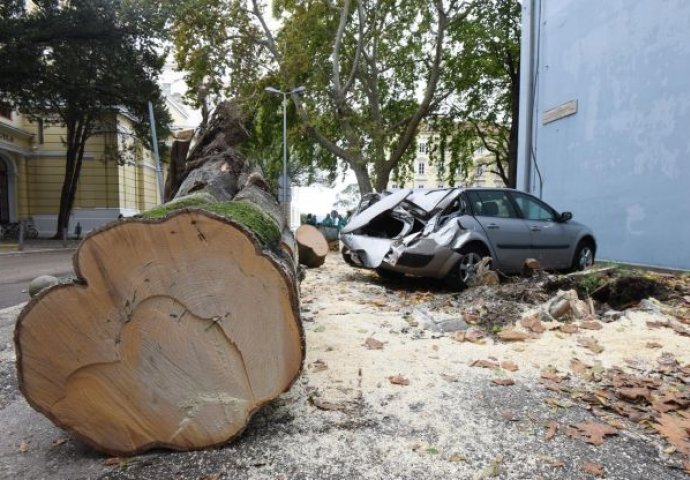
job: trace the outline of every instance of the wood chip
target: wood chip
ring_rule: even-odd
[[[573,358],[570,362],[570,367],[573,372],[578,375],[582,375],[587,373],[592,367],[586,364],[577,358]]]
[[[571,334],[578,333],[579,329],[577,325],[573,323],[562,323],[559,328],[561,332]]]
[[[510,378],[495,378],[491,380],[491,382],[497,385],[506,386],[510,386],[515,384],[514,380]]]
[[[534,314],[520,320],[520,323],[523,327],[535,333],[543,333],[546,329],[540,320],[538,314]]]
[[[597,340],[592,337],[579,337],[577,340],[578,344],[588,349],[597,354],[598,354],[604,351],[604,348],[599,344]]]
[[[489,360],[485,360],[481,359],[482,360],[475,360],[469,364],[473,367],[487,368],[494,369],[499,367],[498,363]]]
[[[553,420],[549,420],[547,424],[546,440],[549,441],[554,437],[556,433],[558,428],[558,424],[554,421]]]
[[[326,401],[321,399],[317,397],[311,397],[310,400],[313,405],[317,408],[321,410],[330,411],[343,411],[347,409],[347,405],[343,403],[338,403]]]
[[[604,473],[604,467],[599,464],[587,462],[583,465],[582,470],[583,473],[597,477],[603,477]]]
[[[603,327],[601,323],[597,321],[584,321],[579,323],[579,328],[591,330],[601,330]]]
[[[317,359],[308,366],[313,370],[314,374],[315,373],[323,371],[328,369],[328,367],[326,363],[322,360],[321,359]]]
[[[517,331],[511,328],[507,328],[498,332],[497,336],[505,341],[523,341],[530,337],[526,333]]]
[[[367,348],[371,350],[382,350],[384,346],[384,343],[372,337],[368,337],[365,341],[364,343]]]
[[[512,372],[518,371],[519,369],[518,365],[511,361],[504,361],[501,363],[501,367],[506,370]]]
[[[398,375],[388,377],[389,380],[391,384],[400,385],[401,385],[405,386],[410,384],[410,381],[402,375],[398,374]]]

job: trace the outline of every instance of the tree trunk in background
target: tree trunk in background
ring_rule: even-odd
[[[232,104],[223,104],[217,109],[208,127],[191,154],[175,199],[136,218],[115,222],[89,234],[74,255],[76,282],[50,288],[37,295],[20,314],[15,331],[19,384],[22,392],[33,407],[79,439],[110,455],[131,455],[156,447],[184,450],[222,445],[240,434],[255,411],[289,388],[301,371],[304,355],[304,340],[300,317],[294,240],[276,202],[261,176],[235,148],[246,137],[241,116]]]

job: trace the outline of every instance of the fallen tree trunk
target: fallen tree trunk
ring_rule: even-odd
[[[299,263],[309,268],[315,268],[320,266],[324,263],[329,250],[329,245],[322,233],[316,228],[310,225],[302,225],[296,230],[295,237],[299,254]]]
[[[303,332],[300,320],[294,243],[276,202],[265,187],[264,181],[235,148],[242,123],[231,105],[221,105],[190,157],[185,175],[174,200],[139,217],[107,225],[85,237],[74,256],[76,283],[52,287],[38,294],[23,310],[14,329],[20,390],[34,408],[83,441],[110,455],[131,455],[157,446],[183,450],[220,445],[241,434],[253,412],[289,388],[301,371],[304,354]]]

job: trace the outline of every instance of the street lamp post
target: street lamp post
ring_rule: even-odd
[[[270,93],[284,96],[283,97],[283,166],[282,199],[280,199],[283,206],[287,224],[290,225],[290,203],[288,200],[288,195],[287,156],[287,129],[286,125],[287,121],[286,117],[287,97],[288,95],[301,93],[307,90],[303,85],[292,90],[285,92],[272,87],[267,87],[265,90]]]

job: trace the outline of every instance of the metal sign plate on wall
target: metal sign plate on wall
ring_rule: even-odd
[[[542,124],[544,125],[574,114],[578,112],[578,103],[577,99],[574,99],[552,108],[547,110],[543,112],[542,119]]]

